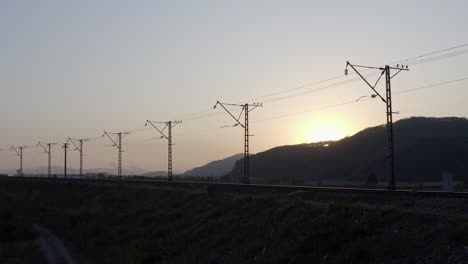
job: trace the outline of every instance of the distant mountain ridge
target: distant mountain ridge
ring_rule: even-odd
[[[309,182],[325,180],[342,180],[364,182],[370,173],[374,173],[380,181],[386,181],[386,173],[387,137],[385,124],[365,129],[352,136],[336,141],[278,147],[250,156],[251,175],[258,183],[287,184],[301,184]],[[441,118],[415,117],[407,119],[400,120],[394,124],[395,152],[395,161],[397,181],[440,181],[442,171],[451,171],[458,179],[468,176],[468,120],[464,118],[451,117]],[[238,181],[243,172],[243,161],[238,161],[233,170],[223,179],[227,181]]]
[[[150,172],[142,174],[142,176],[149,177],[156,177],[167,176],[167,171],[157,171],[153,172]]]
[[[234,167],[235,163],[241,159],[243,159],[243,154],[238,154],[231,156],[224,159],[213,161],[207,164],[187,171],[182,174],[185,176],[190,176],[211,177],[219,177],[224,176],[230,172]]]
[[[46,175],[48,171],[48,167],[37,167],[29,168],[27,167],[23,169],[24,174],[42,175]],[[91,169],[84,169],[83,172],[84,174],[89,173],[99,173],[112,174],[116,174],[116,168],[93,168]],[[122,173],[124,175],[139,175],[147,172],[142,169],[135,167],[130,167],[128,168],[123,168]],[[64,172],[64,168],[60,166],[52,166],[52,175],[62,175]],[[16,169],[0,169],[0,174],[16,175]],[[67,174],[79,174],[79,168],[67,168]]]

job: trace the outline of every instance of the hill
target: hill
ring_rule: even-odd
[[[277,147],[255,155],[251,156],[251,176],[256,176],[255,181],[261,183],[288,184],[298,184],[334,180],[339,180],[364,182],[369,174],[374,173],[380,181],[386,181],[386,167],[387,143],[386,126],[381,126],[368,128],[352,136],[336,141]],[[449,117],[441,118],[415,117],[398,121],[394,125],[395,151],[395,166],[397,181],[440,181],[442,171],[448,171],[454,173],[456,178],[464,178],[468,173],[468,120],[464,118]],[[237,181],[243,173],[243,161],[239,160],[233,170],[223,179],[227,181]]]
[[[221,160],[217,160],[209,163],[203,166],[199,167],[187,171],[182,175],[186,176],[190,176],[213,177],[220,177],[225,175],[233,169],[236,162],[243,158],[243,154],[238,154],[231,156]]]

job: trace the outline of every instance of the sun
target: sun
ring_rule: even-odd
[[[324,126],[320,127],[317,127],[311,130],[308,138],[306,142],[308,143],[319,142],[325,141],[338,140],[344,137],[345,136],[343,132],[339,127],[333,126]]]
[[[303,130],[303,134],[302,141],[308,143],[313,143],[318,142],[338,140],[343,138],[347,136],[347,130],[344,124],[343,120],[340,120],[329,117],[319,117],[308,121]]]

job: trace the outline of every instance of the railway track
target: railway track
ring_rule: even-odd
[[[360,188],[336,187],[301,186],[283,185],[251,184],[230,183],[208,182],[180,181],[171,181],[173,182],[155,180],[139,179],[98,179],[58,178],[30,177],[11,176],[7,177],[0,177],[0,181],[33,181],[62,183],[73,182],[94,183],[123,184],[143,184],[165,186],[183,187],[192,188],[207,188],[211,190],[217,190],[229,192],[244,193],[285,193],[289,194],[312,193],[326,193],[366,195],[380,195],[398,197],[398,196],[415,197],[446,198],[468,199],[468,192],[453,192],[431,191],[399,190],[374,189]]]
[[[133,187],[154,187],[164,189],[196,191],[210,195],[215,199],[227,195],[242,196],[272,196],[282,198],[289,198],[328,203],[333,203],[338,202],[350,204],[359,203],[373,205],[385,205],[403,207],[410,209],[421,209],[448,214],[457,214],[468,215],[468,192],[415,191],[413,190],[396,190],[329,187],[301,186],[277,185],[225,183],[178,181],[173,182],[141,179],[93,179],[59,178],[21,177],[16,176],[12,177],[0,177],[0,186],[4,184],[4,188],[8,188],[8,184],[21,184],[26,182],[37,184],[65,184],[109,185]]]

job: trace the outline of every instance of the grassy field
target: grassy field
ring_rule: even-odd
[[[31,223],[15,216],[12,211],[2,206],[0,210],[0,263],[5,264],[23,263],[24,264],[39,264],[46,263],[44,258],[36,241],[36,235],[32,230]]]
[[[291,197],[282,197],[271,195],[237,195],[225,193],[211,193],[202,188],[162,187],[155,186],[64,183],[18,183],[2,181],[0,185],[0,207],[3,214],[15,215],[32,223],[39,223],[57,234],[74,253],[79,260],[86,263],[468,263],[468,255],[462,246],[468,246],[468,213],[450,214],[434,211],[425,211],[393,205],[376,205],[305,201]]]

